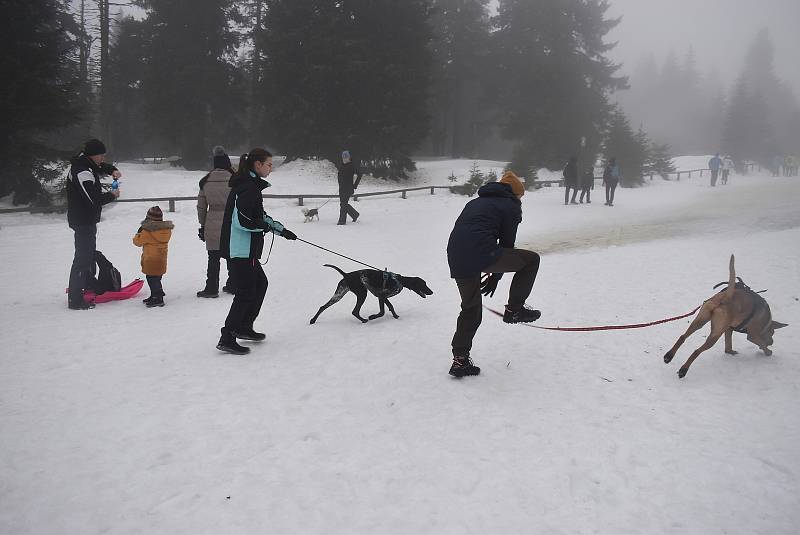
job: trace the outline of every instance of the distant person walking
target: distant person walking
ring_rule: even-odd
[[[229,259],[230,278],[236,292],[224,325],[221,329],[221,337],[216,347],[221,351],[240,355],[249,353],[250,349],[237,344],[237,339],[261,341],[267,336],[254,330],[254,323],[260,312],[268,285],[268,280],[259,261],[264,247],[264,234],[270,232],[289,240],[296,240],[297,236],[264,212],[262,191],[271,185],[265,180],[272,170],[272,155],[261,147],[241,156],[238,172],[231,177],[231,190],[228,196],[223,219],[220,241],[220,249],[222,256]]]
[[[603,183],[605,187],[606,200],[605,205],[608,206],[613,206],[615,191],[619,183],[620,177],[620,170],[615,157],[611,157],[604,169],[603,179]]]
[[[207,268],[207,277],[204,289],[196,293],[197,297],[206,298],[216,298],[219,294],[220,263],[222,256],[220,249],[220,238],[225,208],[230,190],[229,183],[234,172],[230,160],[223,147],[218,146],[213,149],[213,170],[201,179],[199,183],[200,190],[197,201],[197,212],[199,224],[198,235],[199,239],[205,242],[208,257]],[[223,287],[223,291],[233,293],[228,280]]]
[[[578,174],[577,157],[572,156],[564,168],[563,173],[565,189],[565,193],[564,204],[578,204],[576,201],[576,197],[578,189]],[[572,195],[571,202],[569,196],[570,189],[572,189]]]
[[[772,164],[772,176],[777,177],[781,176],[782,168],[784,162],[784,158],[778,155],[773,157]]]
[[[736,167],[733,161],[730,156],[725,156],[722,162],[722,166],[721,185],[727,185],[731,171]]]
[[[362,173],[352,160],[350,152],[346,150],[341,153],[342,163],[338,171],[339,196],[340,200],[340,215],[337,225],[346,225],[348,214],[354,223],[360,215],[349,203],[350,198],[354,193],[358,186],[362,177]]]
[[[591,203],[590,197],[590,193],[594,183],[594,170],[593,166],[589,166],[581,177],[580,181],[581,191],[579,201],[580,199],[580,203],[584,203],[584,194],[586,197],[586,203]]]
[[[69,226],[74,232],[74,255],[69,278],[68,308],[74,310],[82,310],[94,308],[94,303],[86,303],[83,298],[83,291],[88,288],[90,278],[94,273],[97,225],[101,218],[102,206],[117,199],[120,194],[119,188],[106,192],[102,192],[100,177],[108,174],[118,180],[123,174],[115,167],[105,162],[106,147],[100,140],[92,139],[85,143],[82,151],[71,160],[71,166],[66,184],[67,200],[67,217]]]
[[[720,169],[722,165],[722,161],[718,153],[708,161],[708,166],[711,172],[711,177],[710,184],[713,188],[715,186],[717,181]]]

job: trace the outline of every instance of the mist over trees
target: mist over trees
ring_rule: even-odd
[[[728,92],[713,72],[701,72],[691,47],[682,57],[646,58],[635,68],[629,82],[607,55],[614,45],[606,37],[620,20],[608,18],[608,0],[500,0],[492,13],[489,0],[132,0],[128,3],[103,0],[11,0],[22,20],[4,33],[6,72],[11,74],[4,90],[4,151],[15,156],[0,179],[0,195],[16,192],[21,203],[41,194],[41,182],[56,172],[45,163],[62,159],[90,136],[102,137],[116,159],[177,155],[186,169],[205,169],[210,163],[210,147],[222,143],[232,155],[260,145],[291,158],[335,158],[346,148],[376,176],[400,179],[414,168],[413,155],[506,159],[523,176],[540,167],[561,168],[569,156],[579,156],[581,169],[599,157],[617,156],[627,174],[626,185],[638,184],[644,172],[665,172],[670,153],[729,151],[738,159],[763,159],[798,150],[785,140],[798,140],[800,114],[795,97],[775,75],[768,33],[764,32],[754,42],[739,80]],[[122,4],[136,7],[136,18],[117,11]]]
[[[775,74],[774,49],[767,30],[762,28],[756,35],[743,61],[743,67],[735,83],[729,89],[723,85],[717,72],[712,68],[705,72],[698,69],[694,51],[690,46],[682,59],[670,52],[661,64],[651,55],[644,57],[633,70],[630,79],[630,90],[621,92],[616,97],[634,124],[640,124],[656,142],[669,144],[676,154],[706,154],[718,152],[730,153],[737,161],[752,160],[766,164],[774,157],[798,152],[800,148],[800,105],[789,87]]]

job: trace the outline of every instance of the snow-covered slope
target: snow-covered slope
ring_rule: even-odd
[[[756,289],[765,288],[775,319],[791,325],[775,334],[774,356],[766,357],[740,335],[733,336],[738,357],[724,355],[721,343],[701,356],[683,381],[674,373],[708,331],[692,336],[670,366],[661,357],[688,324],[685,320],[646,329],[589,333],[546,332],[485,317],[472,354],[483,373],[477,378],[451,379],[449,346],[459,305],[457,289],[448,276],[445,248],[451,226],[467,199],[442,192],[362,199],[360,222],[338,228],[334,202],[322,209],[320,222],[306,224],[293,200],[266,200],[267,210],[304,239],[403,274],[423,277],[435,293],[425,301],[408,291],[392,299],[401,319],[385,318],[363,325],[350,315],[352,295],[325,311],[313,327],[307,321],[333,293],[340,276],[322,263],[353,270],[360,266],[304,244],[277,239],[266,270],[271,284],[256,328],[269,334],[246,358],[220,354],[214,348],[231,299],[197,300],[205,276],[205,249],[197,239],[194,203],[179,202],[170,250],[164,309],[146,309],[138,299],[101,305],[89,312],[67,311],[64,292],[72,253],[72,236],[62,216],[0,215],[0,326],[0,534],[505,533],[792,534],[800,523],[800,418],[797,407],[800,366],[800,219],[797,208],[800,180],[734,175],[729,186],[711,189],[705,180],[655,181],[643,188],[618,190],[614,208],[603,207],[597,188],[592,205],[563,206],[563,189],[547,188],[525,195],[518,244],[544,253],[531,304],[543,310],[542,325],[590,325],[649,321],[687,312],[712,294],[712,285],[727,278],[727,256],[736,253],[738,274]],[[130,241],[148,205],[131,203],[109,206],[99,227],[98,245],[128,279],[138,276],[139,251]],[[193,195],[199,174],[124,165],[123,196]],[[278,169],[271,179],[273,193],[335,192],[335,175],[322,163],[297,162]],[[443,185],[451,172],[464,177],[472,161],[433,161],[420,163],[417,182]],[[510,276],[489,304],[501,308]],[[364,190],[387,188],[385,183],[365,178]],[[363,309],[371,314],[378,306],[371,297]]]

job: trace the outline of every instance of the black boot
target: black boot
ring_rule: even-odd
[[[92,302],[87,302],[82,299],[79,301],[68,301],[68,308],[72,310],[86,310],[95,308],[95,304]]]
[[[221,331],[221,337],[216,347],[219,350],[223,352],[239,355],[243,355],[249,353],[250,349],[247,347],[242,346],[237,343],[233,333],[224,328]]]
[[[154,296],[145,301],[145,304],[147,308],[158,307],[162,307],[165,305],[162,296]]]
[[[262,341],[266,339],[266,334],[254,331],[253,326],[239,328],[233,333],[236,339],[240,339],[252,341]]]
[[[523,306],[513,307],[506,306],[503,318],[504,323],[529,323],[538,320],[542,313],[538,310],[529,309]]]
[[[480,368],[474,365],[470,357],[454,357],[453,362],[449,371],[449,374],[455,377],[460,378],[465,376],[476,375],[480,375]]]
[[[226,283],[226,284],[222,289],[223,292],[229,294],[235,294],[235,290],[230,283]]]
[[[215,289],[206,287],[206,288],[202,290],[197,292],[197,297],[202,298],[216,298],[219,296],[219,292]]]

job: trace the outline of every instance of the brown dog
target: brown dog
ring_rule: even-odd
[[[755,344],[769,357],[773,352],[767,347],[772,345],[774,331],[787,325],[772,320],[770,308],[764,299],[740,280],[737,284],[734,267],[734,256],[731,255],[729,266],[730,275],[727,288],[706,301],[684,334],[680,336],[676,343],[664,356],[664,363],[670,363],[676,352],[690,335],[711,321],[711,333],[703,344],[691,354],[689,358],[678,371],[678,376],[683,379],[694,360],[704,351],[712,347],[723,334],[725,335],[725,353],[733,355],[737,354],[732,347],[732,331],[747,333],[747,339]]]

